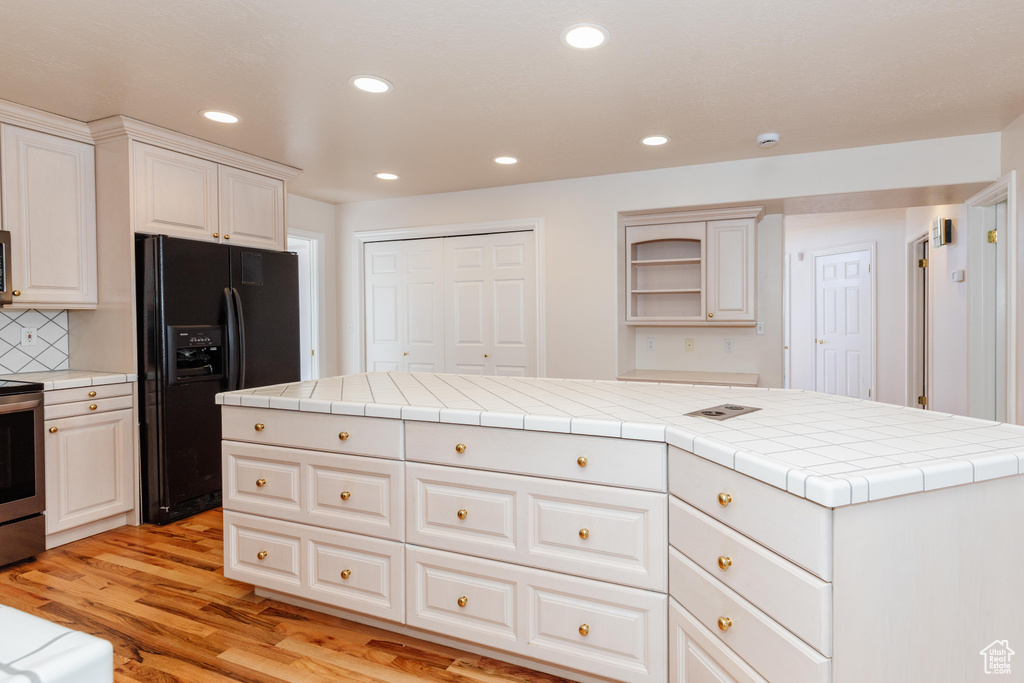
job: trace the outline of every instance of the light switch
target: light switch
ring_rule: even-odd
[[[756,335],[765,335],[765,325],[763,321],[758,321],[756,324]]]
[[[952,281],[957,282],[964,282],[965,278],[965,270],[956,270],[952,272]]]

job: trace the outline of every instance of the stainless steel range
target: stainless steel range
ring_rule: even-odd
[[[45,493],[43,439],[43,386],[39,383],[0,380],[0,566],[28,558],[45,550]]]

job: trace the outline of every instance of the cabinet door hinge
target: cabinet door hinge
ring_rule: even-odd
[[[870,398],[872,394],[871,391],[870,387],[868,390],[868,397]]]
[[[993,244],[997,244],[998,234],[997,230],[991,230],[987,232],[987,242]]]
[[[928,402],[926,396],[919,396],[917,400],[918,404],[924,406],[926,406]]]
[[[919,259],[918,262],[918,267],[921,268],[927,268],[928,266],[928,260],[926,259]]]
[[[869,263],[867,267],[867,272],[870,273],[871,271],[871,266]]]

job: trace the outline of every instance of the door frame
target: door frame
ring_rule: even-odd
[[[871,354],[869,400],[877,401],[877,271],[877,242],[864,243],[840,246],[811,251],[812,259],[810,281],[811,291],[815,293],[811,300],[810,318],[814,323],[814,335],[817,329],[817,314],[818,294],[816,286],[817,268],[817,258],[844,253],[862,251],[869,251],[870,255],[869,270],[869,278],[871,289],[871,295],[869,299],[870,309],[870,346]],[[811,359],[812,369],[811,375],[813,386],[817,387],[818,372],[816,347]]]
[[[535,306],[536,314],[535,329],[536,369],[538,377],[546,377],[545,313],[544,304],[545,299],[544,236],[544,218],[537,217],[496,221],[475,222],[433,226],[424,226],[378,230],[362,230],[353,233],[358,259],[359,330],[355,334],[361,371],[366,372],[365,317],[365,258],[364,245],[370,242],[393,241],[530,231],[534,233],[535,290]]]
[[[999,235],[999,240],[1005,240],[1006,256],[1006,399],[1006,422],[1017,423],[1017,374],[1018,360],[1017,337],[1017,222],[1016,171],[1011,171],[994,183],[967,199],[964,204],[968,215],[968,272],[981,272],[982,255],[981,251],[985,240],[984,228],[985,210],[1005,201],[1007,205],[1005,236]],[[979,355],[984,353],[984,325],[977,324],[983,309],[983,293],[974,280],[968,277],[968,375],[969,381],[968,410],[973,416],[977,393],[986,392],[995,393],[994,378],[984,376],[978,369],[983,366]]]
[[[925,284],[922,291],[915,276],[919,267],[917,263],[919,256],[915,253],[917,246],[923,242],[926,248],[926,252],[930,252],[930,233],[924,232],[907,241],[906,252],[907,283],[905,308],[907,317],[905,332],[906,360],[905,405],[909,407],[917,407],[918,395],[915,381],[916,377],[915,368],[919,361],[918,356],[919,347],[915,342],[913,330],[916,326],[918,309],[918,294],[924,293],[925,301],[924,309],[919,312],[925,317],[924,326],[924,340],[921,346],[924,354],[924,374],[923,381],[926,388],[932,386],[932,356],[930,347],[932,338],[932,317],[929,313],[930,298],[928,294],[928,274],[925,268]]]
[[[325,235],[321,233],[299,229],[287,228],[285,239],[285,247],[289,238],[294,238],[307,241],[310,245],[311,253],[311,262],[313,267],[310,308],[316,313],[312,321],[315,334],[312,340],[315,361],[316,379],[323,378],[326,374],[326,358],[322,351],[326,346],[326,329],[325,264],[326,242]]]

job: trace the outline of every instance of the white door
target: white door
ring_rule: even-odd
[[[871,281],[869,272],[871,253],[868,249],[842,253],[815,256],[815,319],[816,391],[865,399],[874,398],[868,394],[871,388],[873,322],[871,318]]]
[[[318,307],[316,282],[318,278],[317,269],[318,258],[316,252],[317,243],[315,239],[302,237],[288,236],[287,249],[297,254],[298,258],[300,346],[301,380],[319,379],[319,364],[317,356],[318,337],[317,320]]]
[[[446,370],[452,373],[507,376],[536,376],[535,326],[536,322],[536,298],[533,232],[515,232],[450,238],[445,238],[446,328]]]

